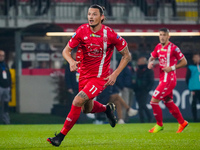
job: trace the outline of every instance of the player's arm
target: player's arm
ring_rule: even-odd
[[[121,72],[126,66],[131,59],[131,55],[129,51],[127,45],[123,50],[119,52],[122,56],[121,60],[118,66],[114,72],[109,76],[105,79],[108,80],[106,84],[104,85],[106,86],[110,85],[114,85],[115,82],[118,76]]]
[[[78,67],[77,66],[78,63],[81,63],[76,61],[72,58],[71,53],[72,49],[70,48],[68,44],[67,45],[64,49],[62,53],[63,56],[70,65],[70,71],[77,71]]]
[[[151,56],[148,61],[148,69],[152,69],[153,67],[154,62],[155,58],[152,56]]]
[[[187,65],[187,61],[185,57],[184,56],[176,66],[175,64],[175,69],[178,69],[183,67]],[[172,68],[172,67],[171,66],[171,68]]]
[[[126,46],[123,50],[119,52],[122,56],[121,60],[117,68],[113,73],[114,74],[116,74],[118,76],[121,72],[126,66],[131,59],[132,59],[131,54],[129,51],[128,47]]]
[[[163,68],[162,70],[163,70],[168,73],[169,72],[183,67],[187,65],[187,61],[185,57],[183,57],[177,65],[172,66]]]

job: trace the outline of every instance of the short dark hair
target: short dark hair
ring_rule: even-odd
[[[193,56],[195,55],[199,55],[200,57],[200,53],[199,52],[195,52],[194,51]]]
[[[161,31],[162,31],[166,33],[169,33],[169,29],[167,28],[162,28],[158,30]]]
[[[105,14],[104,13],[105,8],[102,6],[95,4],[92,5],[88,8],[95,8],[99,9],[100,14],[101,16]],[[101,23],[105,20],[104,19],[100,21],[102,22]]]
[[[2,50],[5,54],[5,51],[2,49],[0,49],[1,52]]]

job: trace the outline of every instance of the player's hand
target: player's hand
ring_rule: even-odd
[[[74,62],[70,63],[70,71],[73,72],[78,70],[78,69],[77,65],[81,62],[79,61],[72,61]]]
[[[154,64],[152,61],[148,63],[148,69],[152,69],[153,68],[153,64]]]
[[[162,68],[163,71],[168,73],[168,72],[172,71],[172,68],[170,67],[166,67]]]
[[[106,78],[104,78],[104,80],[108,80],[104,86],[110,86],[111,84],[111,86],[115,84],[116,80],[117,77],[113,74],[112,74]]]

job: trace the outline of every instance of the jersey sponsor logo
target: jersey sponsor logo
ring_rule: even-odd
[[[165,57],[165,55],[159,55],[159,57]]]
[[[161,47],[161,51],[168,51],[166,49],[162,48]]]
[[[98,35],[97,35],[93,33],[89,35],[91,36],[89,37],[95,37],[100,38],[102,36]]]
[[[165,67],[167,63],[167,59],[165,57],[161,57],[159,58],[160,66],[161,66]]]
[[[92,44],[92,42],[89,47],[88,45],[88,49],[90,50],[88,53],[89,56],[94,57],[102,57],[103,50],[101,46],[96,44]]]

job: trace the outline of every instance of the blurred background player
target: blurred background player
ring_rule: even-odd
[[[117,79],[116,84],[118,88],[120,93],[119,92],[120,97],[124,100],[127,105],[131,107],[133,104],[134,97],[134,93],[132,87],[133,83],[132,78],[133,80],[133,76],[135,76],[135,71],[134,73],[133,67],[130,61],[120,74]],[[122,108],[122,111],[123,115],[122,117],[127,123],[129,118],[128,112],[127,110]],[[137,110],[134,111],[137,113]]]
[[[120,73],[125,67],[131,59],[131,55],[129,51],[127,46],[127,42],[122,38],[118,36],[116,32],[110,28],[102,24],[105,18],[104,15],[104,11],[102,7],[98,5],[92,5],[88,10],[88,24],[84,24],[79,27],[76,32],[69,41],[67,45],[63,51],[63,57],[67,60],[70,65],[70,71],[77,71],[78,69],[77,64],[80,64],[80,68],[79,71],[80,75],[79,80],[79,93],[75,97],[72,103],[71,109],[66,119],[63,127],[59,134],[54,137],[46,139],[54,146],[59,146],[64,138],[74,125],[80,116],[81,110],[85,113],[94,113],[105,112],[111,126],[115,127],[116,123],[116,119],[114,114],[115,108],[113,102],[106,105],[104,105],[92,99],[98,95],[108,86],[114,85],[117,78]],[[122,56],[119,66],[110,75],[110,63],[113,52],[114,46]],[[71,50],[78,46],[82,50],[83,58],[80,62],[75,61],[71,55]]]
[[[150,103],[152,107],[154,116],[157,122],[157,124],[150,130],[148,131],[151,133],[155,133],[160,131],[163,130],[163,120],[162,111],[159,105],[159,101],[163,100],[165,105],[169,110],[172,115],[176,118],[179,124],[179,127],[177,133],[181,133],[188,124],[188,122],[184,120],[180,111],[173,101],[173,89],[175,88],[176,84],[176,69],[183,67],[187,64],[187,60],[186,59],[178,47],[169,41],[170,36],[169,35],[169,31],[167,28],[163,28],[159,30],[159,37],[160,43],[156,46],[149,59],[148,68],[151,69],[153,68],[153,61],[157,58],[159,59],[160,73],[160,79],[159,84],[155,90],[154,92]],[[177,61],[181,61],[178,63],[177,65]]]
[[[128,117],[131,117],[137,115],[138,111],[138,110],[131,108],[130,105],[128,105],[120,95],[117,86],[114,85],[112,88],[112,94],[110,96],[109,102],[113,102],[115,104],[116,108],[117,115],[118,119],[118,124],[124,124],[125,122],[123,114],[123,107],[126,112]]]
[[[130,107],[119,94],[119,92],[118,88],[115,83],[113,86],[110,86],[105,89],[101,94],[97,96],[96,100],[101,102],[103,104],[108,104],[106,103],[111,102],[115,104],[116,108],[118,122],[116,123],[120,124],[124,124],[125,122],[123,118],[123,115],[122,108],[125,108],[126,112],[127,110],[127,115],[130,117],[137,115],[138,111],[137,110]],[[96,120],[95,123],[98,124],[102,124],[105,119],[104,115],[102,113],[98,113],[94,116],[96,116]]]
[[[139,110],[139,118],[141,123],[143,123],[145,122],[145,118],[144,113],[147,117],[147,121],[150,122],[152,121],[152,116],[149,109],[147,107],[147,103],[149,92],[152,88],[154,84],[154,74],[153,70],[148,69],[147,66],[147,60],[145,57],[141,57],[137,60],[137,64],[138,66],[136,72],[136,82],[133,86],[135,93],[136,99],[138,103],[139,107],[138,112]]]
[[[198,53],[194,53],[192,59],[193,60],[193,64],[188,65],[187,73],[186,78],[186,82],[188,86],[188,88],[191,92],[192,98],[192,106],[191,104],[193,118],[194,122],[197,122],[198,121],[197,116],[197,101],[199,101],[200,103],[200,54]]]
[[[67,63],[65,69],[65,83],[67,91],[68,95],[67,93],[68,97],[67,97],[71,103],[74,98],[75,96],[76,95],[78,94],[78,83],[79,73],[76,71],[72,72],[70,71],[70,67],[69,63]],[[72,57],[75,61],[76,59],[76,54],[77,54],[76,52],[72,52]]]
[[[8,66],[5,62],[4,59],[5,61],[5,52],[2,50],[0,50],[0,95],[1,111],[1,117],[2,119],[5,124],[10,124],[9,109],[8,103],[11,99],[11,90],[10,92],[11,88],[11,76]]]

